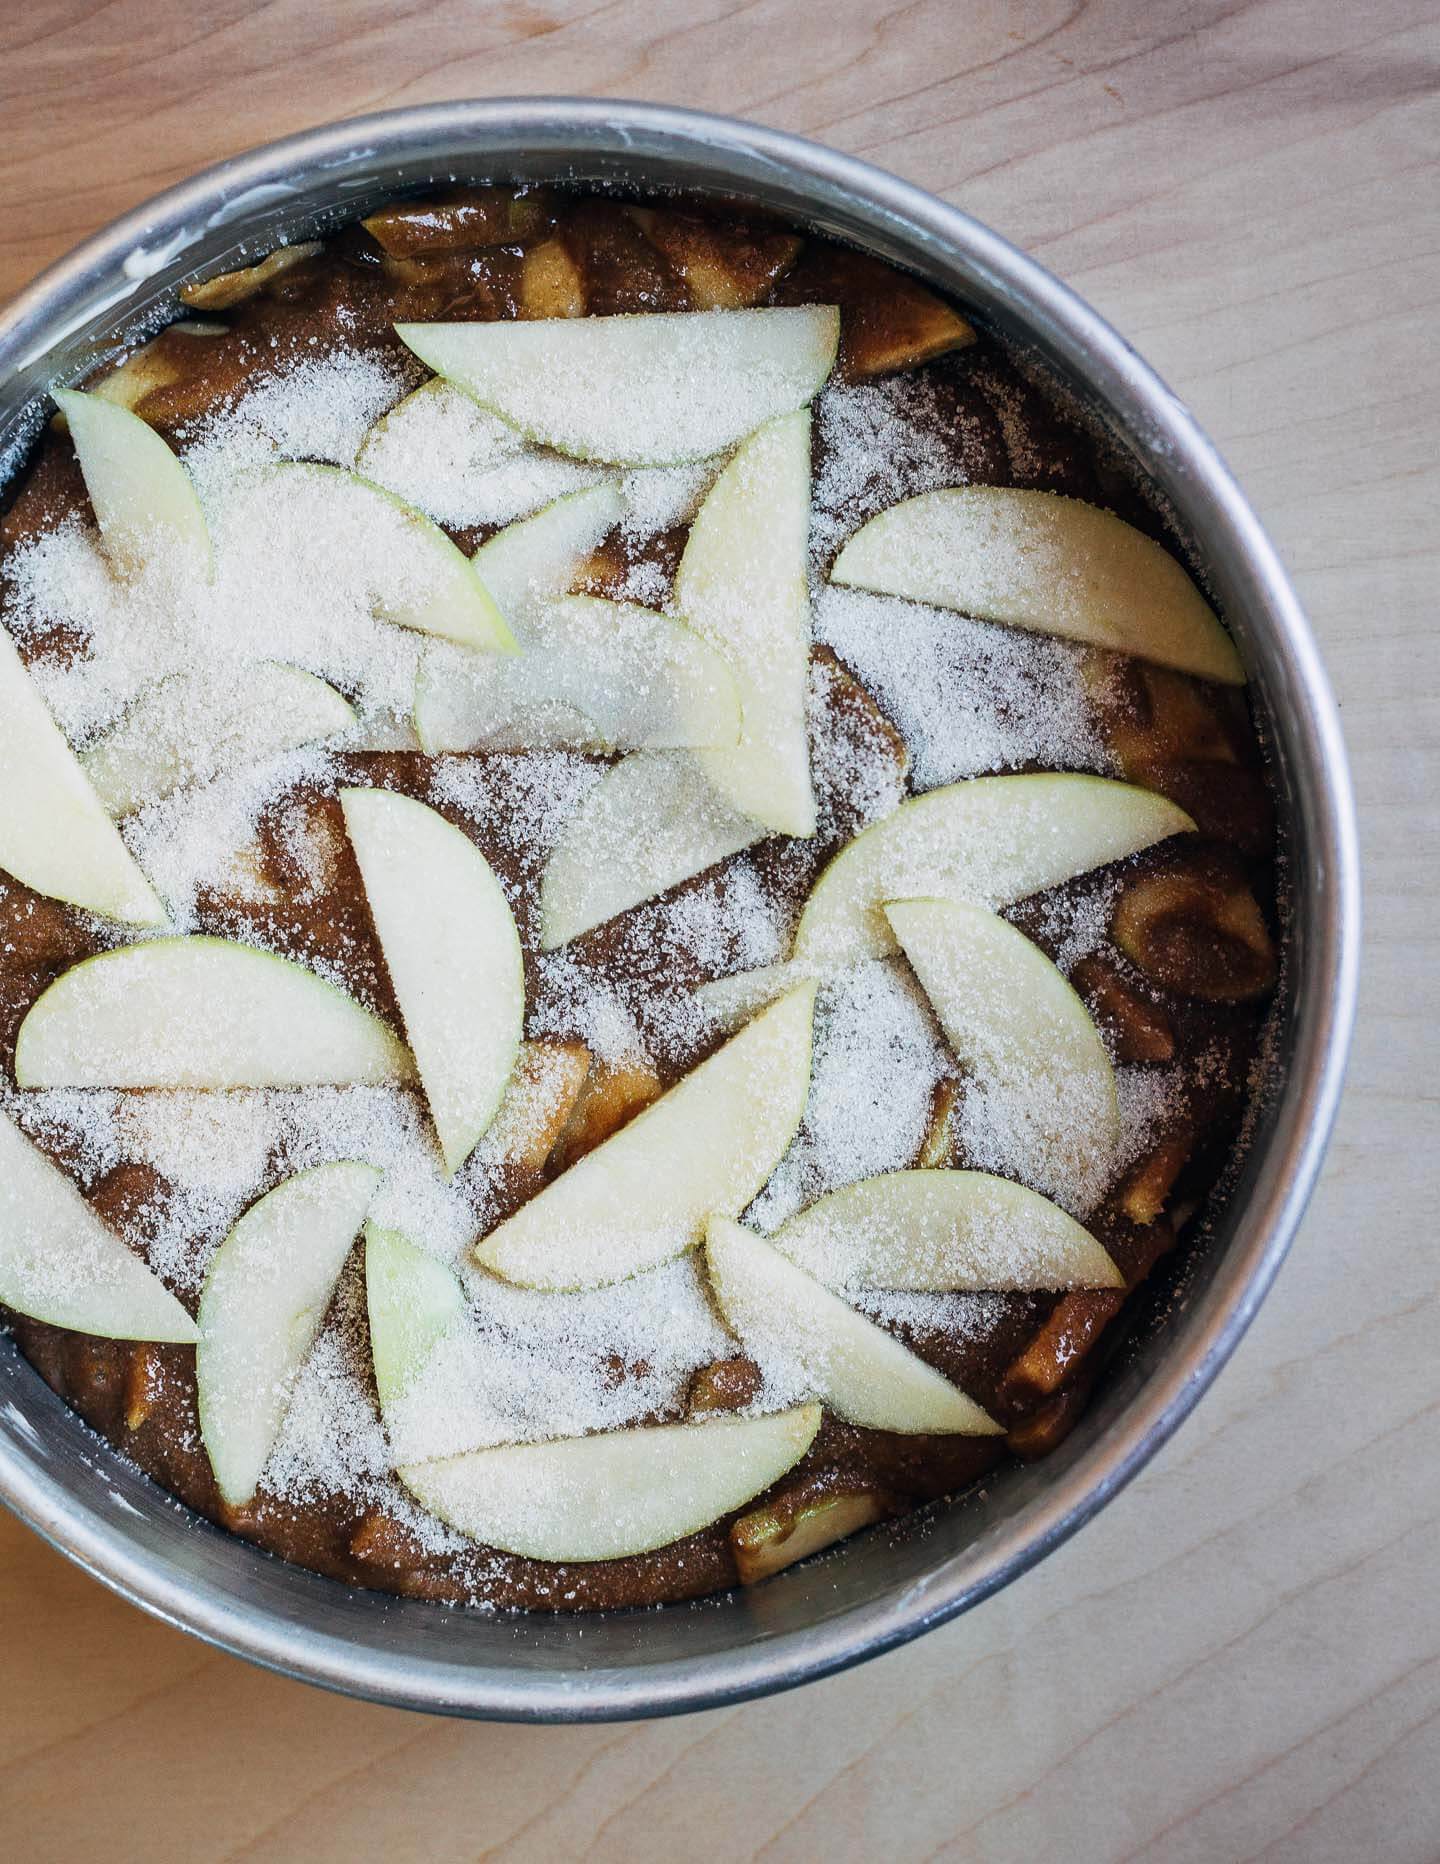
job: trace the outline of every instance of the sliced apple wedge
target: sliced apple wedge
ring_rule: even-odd
[[[675,604],[690,625],[727,657],[737,681],[744,723],[739,744],[732,750],[707,752],[698,760],[715,787],[737,810],[780,832],[807,838],[816,831],[816,803],[811,779],[806,711],[810,634],[807,558],[810,508],[810,415],[805,408],[769,422],[749,437],[719,477],[695,516],[675,581]]]
[[[696,1533],[766,1490],[805,1455],[820,1425],[820,1406],[806,1405],[768,1416],[646,1427],[529,1445],[505,1446],[403,1467],[398,1472],[416,1498],[451,1527],[483,1544],[534,1559],[574,1563],[623,1558],[651,1551]]]
[[[434,1350],[465,1310],[465,1300],[459,1281],[446,1266],[400,1232],[370,1223],[365,1228],[365,1281],[373,1363],[381,1412],[386,1416],[425,1368]]]
[[[237,679],[234,668],[206,667],[172,675],[144,689],[121,719],[81,757],[81,765],[108,812],[123,816],[188,784],[204,781],[222,771],[337,734],[356,723],[353,708],[331,685],[302,669],[276,662],[255,662]]]
[[[158,566],[177,577],[209,581],[213,567],[212,548],[202,508],[185,466],[159,434],[130,410],[105,397],[74,390],[57,390],[53,396],[66,419],[107,557],[121,574],[132,574]]]
[[[369,594],[377,615],[391,623],[483,652],[516,652],[516,643],[501,613],[466,558],[435,522],[394,494],[338,466],[286,461],[267,468],[262,488],[303,512],[318,534],[340,539],[362,533],[369,541],[374,561],[383,557],[386,567]],[[374,550],[376,540],[383,542],[383,551]]]
[[[766,830],[719,796],[689,753],[656,751],[633,754],[609,770],[569,818],[546,867],[541,890],[541,946],[549,951],[763,839]]]
[[[972,1150],[978,1137],[988,1163],[1067,1203],[1091,1208],[1113,1174],[1119,1154],[1121,1123],[1114,1073],[1100,1034],[1078,994],[1041,949],[996,914],[954,900],[895,901],[884,908],[893,932],[933,1008],[950,1045],[970,1073],[964,1107]]]
[[[914,798],[859,835],[825,869],[810,896],[797,930],[795,957],[835,966],[892,954],[898,947],[882,908],[887,899],[937,896],[967,900],[998,908],[1195,827],[1190,817],[1163,797],[1138,787],[1086,775],[1044,773],[971,779]]]
[[[184,303],[194,308],[212,311],[226,310],[254,296],[275,279],[323,251],[323,244],[317,240],[277,248],[255,264],[181,286],[179,295]]]
[[[602,483],[559,497],[532,516],[502,528],[476,551],[471,563],[521,643],[538,606],[551,599],[569,593],[585,560],[625,514],[625,498],[615,483]]]
[[[1100,506],[1040,490],[974,486],[925,493],[882,511],[859,530],[843,548],[832,570],[832,581],[1140,657],[1206,679],[1244,685],[1246,676],[1233,642],[1178,561],[1160,545]]]
[[[4,1112],[0,1112],[0,1304],[51,1325],[109,1338],[188,1343],[198,1337],[194,1321],[154,1273],[99,1217],[67,1175],[40,1152]]]
[[[717,1305],[745,1347],[757,1357],[795,1367],[825,1406],[855,1425],[905,1434],[997,1435],[1001,1429],[979,1405],[878,1325],[861,1315],[761,1237],[725,1216],[714,1216],[706,1229],[706,1262]]]
[[[542,445],[585,459],[633,465],[662,465],[697,460],[728,450],[765,420],[808,404],[832,370],[840,322],[835,307],[814,305],[791,308],[564,318],[521,322],[398,324],[396,333],[426,365]]]
[[[814,985],[802,985],[765,1011],[716,1053],[549,1185],[474,1247],[478,1264],[515,1284],[555,1291],[600,1287],[655,1268],[697,1244],[710,1213],[736,1214],[750,1203],[769,1177],[799,1127],[809,1092]]]
[[[192,344],[228,335],[228,327],[219,323],[194,320],[170,325],[156,337],[130,354],[109,374],[83,391],[135,411],[150,394],[172,388],[185,381],[203,352],[191,349]],[[68,422],[63,414],[57,414],[53,423],[68,432]]]
[[[468,836],[427,805],[390,791],[351,788],[340,793],[345,824],[358,862],[371,914],[449,1173],[458,1171],[495,1115],[516,1061],[524,1017],[524,972],[519,937],[506,896],[485,858]]]
[[[1123,1277],[1106,1251],[1087,1230],[1051,1201],[1009,1180],[977,1171],[911,1170],[878,1175],[831,1192],[783,1225],[770,1239],[776,1249],[829,1288],[925,1291],[1038,1291],[1123,1287]]]
[[[268,952],[215,937],[162,938],[95,954],[61,974],[36,1000],[22,1022],[15,1043],[15,1078],[20,1087],[232,1088],[404,1082],[414,1078],[407,1049],[380,1019],[306,967]]]
[[[540,1173],[566,1128],[591,1072],[593,1057],[586,1045],[577,1041],[541,1040],[522,1042],[515,1069],[495,1119],[487,1133],[483,1150],[486,1161],[512,1172],[535,1174]]]
[[[437,652],[427,656],[416,679],[415,725],[422,745],[428,753],[549,747],[607,751],[733,745],[740,738],[740,703],[727,661],[680,620],[635,605],[573,594],[541,604],[525,618],[522,654],[500,658]]]
[[[8,633],[0,627],[0,797],[0,868],[37,892],[127,924],[153,926],[165,923],[165,908],[128,849],[82,767],[43,702]]]
[[[382,1172],[361,1162],[326,1163],[285,1180],[253,1204],[236,1223],[212,1260],[201,1294],[196,1365],[198,1411],[202,1437],[222,1498],[236,1507],[251,1501],[283,1422],[295,1380],[317,1334]]]

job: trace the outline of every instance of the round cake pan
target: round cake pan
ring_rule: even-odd
[[[1309,627],[1274,550],[1214,448],[1173,394],[1114,331],[1054,277],[963,212],[873,167],[802,140],[741,122],[645,104],[533,98],[460,102],[388,113],[317,129],[221,164],[125,216],[50,269],[0,315],[0,455],[6,477],[23,459],[53,383],[78,380],[122,340],[166,321],[184,279],[232,268],[276,245],[355,218],[395,191],[458,181],[555,180],[643,191],[692,190],[754,204],[884,257],[960,299],[997,334],[1029,351],[1107,426],[1169,505],[1240,645],[1270,754],[1288,870],[1287,964],[1249,1145],[1175,1286],[1149,1302],[1079,1427],[1048,1460],[1010,1471],[897,1531],[874,1530],[753,1590],[689,1606],[579,1617],[464,1612],[347,1588],[276,1560],[196,1518],[116,1455],[55,1397],[7,1339],[0,1338],[0,1497],[43,1536],[127,1599],[217,1645],[292,1676],[364,1697],[423,1710],[530,1721],[626,1718],[701,1708],[791,1686],[887,1650],[954,1616],[1022,1574],[1112,1498],[1181,1423],[1237,1344],[1278,1269],[1314,1184],[1338,1102],[1355,998],[1360,899],[1351,793],[1336,711]]]

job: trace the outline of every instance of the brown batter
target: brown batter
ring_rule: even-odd
[[[222,309],[202,308],[229,328],[202,341],[168,333],[152,352],[157,382],[137,410],[170,438],[285,362],[345,343],[398,353],[394,321],[692,309],[769,302],[839,301],[844,315],[840,380],[925,353],[938,307],[928,294],[886,267],[780,229],[589,198],[478,190],[355,226]],[[1108,943],[1077,966],[1072,979],[1123,1061],[1184,1069],[1185,1101],[1090,1224],[1134,1287],[1144,1279],[1230,1159],[1274,965],[1271,944],[1226,931],[1228,904],[1252,891],[1273,921],[1272,817],[1243,696],[1177,675],[1095,658],[1096,689],[1107,742],[1123,774],[1170,795],[1196,817],[1203,834],[1124,864],[1122,903],[1133,960]],[[243,1511],[220,1503],[197,1427],[192,1349],[94,1339],[12,1315],[15,1338],[45,1379],[122,1452],[189,1505],[279,1556],[351,1583],[439,1599],[570,1610],[688,1598],[735,1583],[729,1521],[645,1557],[568,1568],[491,1553],[430,1554],[398,1519],[339,1494],[300,1505],[265,1490]],[[1005,1452],[1037,1456],[1062,1438],[1085,1403],[1124,1295],[990,1296],[983,1330],[900,1330],[907,1343],[1011,1428],[1008,1440],[900,1437],[852,1428],[828,1416],[810,1453],[767,1499],[784,1517],[820,1496],[865,1492],[884,1516],[966,1487]],[[1168,543],[1159,517],[1102,446],[1062,414],[999,345],[985,338],[924,364],[937,439],[964,446],[967,475],[979,483],[1036,485],[1093,500]],[[274,812],[260,827],[265,873],[280,897],[265,905],[217,893],[202,899],[199,930],[258,940],[338,967],[355,996],[400,1025],[334,797],[300,793],[283,800],[329,822],[336,858],[330,882],[317,891],[296,868]],[[0,1063],[11,1073],[16,1028],[47,983],[102,942],[84,916],[0,877]],[[89,508],[68,437],[48,430],[13,492],[0,532],[6,550]],[[820,834],[812,844],[773,839],[753,856],[772,895],[798,910],[818,869],[856,827],[844,794],[824,795]],[[169,1188],[148,1166],[120,1164],[92,1188],[91,1203],[119,1233],[137,1240]],[[539,1174],[515,1173],[504,1189],[512,1209],[644,1100],[612,1081]],[[895,738],[877,705],[822,647],[828,729]],[[517,918],[532,973],[539,863],[459,822],[519,892]],[[1102,871],[1025,902],[1008,916],[1054,956],[1066,898],[1090,897],[1111,877]],[[427,759],[397,753],[345,759],[344,780],[426,794]],[[696,1376],[691,1409],[744,1405],[754,1393],[753,1367],[732,1359]],[[623,992],[636,964],[619,920],[577,942],[584,959]],[[634,563],[614,540],[592,564],[589,586],[605,594]],[[658,1077],[667,1086],[707,1052],[674,1044],[653,1043]],[[938,1108],[923,1163],[965,1165]],[[643,546],[668,572],[684,541],[683,529]],[[72,652],[77,644],[29,636],[26,656]],[[711,974],[683,949],[666,957],[695,983]],[[485,532],[451,531],[468,552]]]

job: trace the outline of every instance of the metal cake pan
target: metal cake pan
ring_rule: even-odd
[[[728,119],[646,104],[529,97],[461,102],[397,111],[323,127],[224,162],[124,216],[46,272],[0,314],[0,478],[15,470],[40,422],[47,388],[82,376],[122,338],[167,320],[178,284],[357,216],[394,191],[449,180],[560,179],[641,190],[692,189],[749,201],[895,262],[962,300],[1001,336],[1033,352],[1110,430],[1169,505],[1239,643],[1270,750],[1290,882],[1285,974],[1252,1140],[1167,1301],[1152,1301],[1076,1432],[1046,1461],[1002,1472],[974,1492],[895,1532],[874,1530],[753,1590],[691,1606],[580,1617],[484,1614],[353,1590],[276,1560],[199,1519],[108,1449],[0,1336],[0,1499],[59,1549],[136,1605],[216,1645],[306,1681],[412,1709],[516,1720],[615,1720],[708,1707],[795,1685],[892,1648],[971,1607],[1053,1550],[1120,1490],[1182,1422],[1241,1338],[1285,1255],[1314,1184],[1337,1107],[1356,996],[1360,890],[1350,780],[1336,710],[1310,628],[1271,544],[1211,443],[1175,396],[1113,330],[1048,272],[961,211],[873,167],[798,138]]]

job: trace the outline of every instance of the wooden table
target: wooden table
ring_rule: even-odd
[[[0,294],[136,200],[228,152],[332,116],[465,94],[580,91],[661,99],[753,116],[862,154],[964,205],[1064,275],[1155,363],[1221,443],[1296,574],[1341,695],[1364,815],[1369,924],[1364,1006],[1347,1103],[1321,1191],[1274,1297],[1199,1414],[1122,1499],[1040,1570],[960,1622],[867,1668],[777,1700],[661,1724],[549,1731],[446,1723],[332,1699],[210,1652],[114,1600],[7,1519],[0,1521],[0,1846],[15,1860],[466,1858],[1103,1859],[1434,1860],[1440,1850],[1440,1615],[1435,1586],[1440,1407],[1435,1084],[1437,852],[1434,818],[1440,774],[1435,325],[1440,309],[1440,9],[1435,0],[1035,0],[1035,4],[772,0],[736,7],[691,0],[426,0],[190,0],[33,0],[4,9]]]

